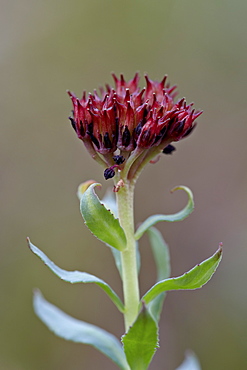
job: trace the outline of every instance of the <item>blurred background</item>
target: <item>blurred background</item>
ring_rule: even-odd
[[[214,278],[201,290],[189,292],[172,292],[168,294],[161,320],[160,335],[160,346],[149,369],[173,370],[182,362],[186,349],[192,349],[199,357],[203,370],[247,369],[247,302],[246,287],[247,241],[246,162],[247,158],[246,85],[247,46],[246,29],[247,2],[243,0],[174,1],[108,0],[35,0],[1,0],[1,49],[0,53],[1,119],[0,151],[1,177],[0,318],[0,370],[54,370],[105,369],[112,370],[117,368],[110,360],[89,346],[71,343],[56,337],[35,317],[32,307],[32,289],[38,287],[47,299],[74,317],[98,325],[120,337],[123,332],[122,317],[101,290],[97,286],[70,285],[59,280],[28,250],[25,239],[26,235],[61,267],[70,270],[76,269],[94,274],[107,280],[121,296],[121,285],[110,250],[94,238],[84,225],[80,215],[76,191],[79,184],[88,179],[94,179],[104,184],[99,197],[113,183],[104,181],[102,170],[88,155],[83,145],[76,137],[67,118],[72,107],[66,89],[72,90],[79,96],[84,89],[90,91],[107,82],[112,83],[111,72],[122,73],[130,80],[137,70],[155,80],[159,80],[168,73],[170,83],[178,85],[179,97],[186,96],[188,102],[194,101],[196,108],[204,111],[193,134],[176,145],[177,150],[170,156],[164,156],[157,164],[148,166],[139,180],[136,191],[136,223],[155,213],[167,213],[179,211],[186,204],[186,196],[181,191],[170,195],[170,189],[179,184],[190,186],[194,193],[196,207],[194,213],[182,223],[157,225],[171,248],[172,274],[178,276],[215,252],[220,241],[224,243],[224,258]],[[155,269],[146,237],[141,240],[142,269],[140,273],[142,294],[155,282]]]

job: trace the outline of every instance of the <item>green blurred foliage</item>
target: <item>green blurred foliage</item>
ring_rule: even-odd
[[[171,248],[172,275],[179,275],[214,252],[221,240],[224,245],[224,256],[221,266],[211,282],[199,292],[169,292],[161,320],[161,346],[150,368],[172,370],[181,363],[185,349],[190,348],[197,354],[204,370],[222,370],[245,369],[247,361],[246,336],[247,332],[246,261],[247,256],[246,195],[247,124],[246,119],[246,64],[247,60],[246,29],[247,1],[214,0],[204,1],[192,0],[160,1],[130,0],[14,1],[1,0],[1,52],[0,56],[1,118],[0,152],[1,174],[1,234],[0,267],[1,295],[0,368],[4,370],[19,370],[116,369],[115,365],[91,348],[63,341],[50,333],[34,315],[31,303],[33,287],[39,287],[47,299],[73,316],[97,325],[119,336],[124,332],[122,318],[112,304],[96,286],[71,286],[57,279],[27,248],[25,237],[30,236],[33,242],[64,269],[79,269],[96,275],[108,281],[121,296],[121,285],[109,250],[94,239],[83,224],[79,211],[79,205],[75,194],[78,184],[91,178],[104,183],[102,171],[90,158],[70,127],[67,118],[71,109],[71,103],[65,92],[69,88],[79,95],[83,89],[90,91],[111,80],[110,72],[123,73],[130,79],[138,69],[142,73],[148,72],[151,79],[160,79],[167,73],[172,84],[178,84],[180,96],[186,95],[188,101],[194,100],[196,108],[205,110],[193,135],[176,145],[177,150],[171,157],[165,156],[158,163],[147,168],[137,186],[136,201],[136,221],[142,221],[152,213],[168,213],[179,210],[186,202],[184,194],[168,193],[174,186],[182,184],[191,187],[194,193],[196,208],[193,214],[183,222],[158,226]],[[151,286],[156,277],[150,250],[144,237],[141,250],[142,257],[141,286],[142,293]]]

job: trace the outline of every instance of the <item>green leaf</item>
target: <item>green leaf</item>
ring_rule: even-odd
[[[180,221],[184,219],[189,216],[192,212],[194,208],[193,194],[189,188],[185,186],[179,186],[175,188],[171,191],[173,192],[180,189],[185,191],[189,197],[187,205],[180,212],[173,214],[169,215],[165,215],[159,214],[148,217],[138,228],[135,234],[135,236],[136,240],[140,239],[143,234],[152,226],[159,222],[163,221],[172,222]]]
[[[80,202],[80,207],[81,213],[84,219],[85,223],[91,232],[99,239],[105,243],[121,251],[123,251],[126,247],[126,237],[124,231],[120,225],[119,220],[115,218],[111,212],[105,208],[105,207],[99,200],[94,190],[95,186],[102,186],[99,184],[95,183],[90,185],[86,191],[82,194]]]
[[[122,337],[122,341],[127,360],[130,366],[131,370],[143,370],[147,369],[158,346],[158,329],[157,325],[155,321],[149,313],[144,305],[136,320],[127,333]]]
[[[115,194],[112,190],[112,188],[108,188],[104,196],[101,201],[107,209],[109,209],[116,219],[118,216],[118,210],[116,198]]]
[[[153,254],[155,262],[157,269],[157,282],[158,282],[169,277],[171,269],[170,266],[170,258],[169,249],[163,238],[161,234],[156,228],[152,227],[147,230]],[[149,303],[148,308],[154,319],[158,322],[160,317],[165,297],[165,292],[162,292],[153,300]]]
[[[58,336],[64,339],[79,343],[88,344],[94,347],[104,354],[117,364],[120,369],[125,370],[130,370],[124,353],[121,344],[115,336],[100,328],[91,324],[81,321],[70,316],[44,299],[42,295],[39,291],[35,291],[33,303],[35,313],[48,328]]]
[[[223,248],[219,247],[215,254],[200,264],[197,265],[189,271],[179,277],[167,279],[159,282],[154,285],[141,299],[147,304],[157,297],[161,293],[166,291],[177,290],[192,290],[200,288],[209,281],[217,268],[221,260],[222,256],[222,249]]]
[[[157,281],[159,281],[165,279],[169,277],[171,272],[170,261],[170,255],[168,246],[164,240],[162,235],[156,228],[152,227],[148,229],[148,234],[153,254],[157,269]]]
[[[107,189],[107,190],[104,196],[101,201],[107,209],[111,211],[111,212],[114,216],[116,219],[118,216],[118,210],[117,205],[116,198],[112,190],[113,189]],[[112,254],[114,258],[115,264],[117,268],[121,278],[122,278],[122,267],[121,252],[115,248],[114,248],[109,245],[108,246],[110,247]]]
[[[51,270],[55,274],[64,281],[72,283],[94,283],[103,289],[105,292],[121,312],[124,312],[124,306],[122,302],[118,296],[110,286],[105,282],[101,279],[93,275],[84,272],[76,271],[67,271],[60,268],[54,263],[38,248],[32,244],[29,239],[27,239],[29,247],[33,253],[37,255]]]
[[[176,370],[201,370],[201,367],[199,362],[197,358],[193,352],[191,351],[186,351],[185,358],[185,359],[183,362]]]

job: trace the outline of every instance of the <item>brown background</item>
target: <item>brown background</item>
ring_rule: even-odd
[[[171,195],[169,190],[176,185],[182,184],[191,187],[195,195],[196,208],[193,214],[183,222],[174,224],[158,224],[171,249],[173,275],[179,275],[216,251],[219,242],[224,242],[224,258],[218,272],[207,286],[196,292],[173,292],[168,295],[161,320],[160,347],[150,369],[174,370],[180,363],[187,348],[193,349],[200,359],[203,370],[229,370],[247,368],[247,308],[246,285],[247,244],[246,161],[247,157],[246,88],[247,45],[246,38],[247,2],[243,0],[175,1],[52,0],[48,1],[14,0],[1,0],[1,52],[0,56],[1,118],[0,154],[1,168],[1,231],[0,268],[1,294],[0,368],[4,370],[43,370],[116,369],[115,365],[95,350],[87,346],[66,342],[50,333],[35,316],[32,309],[32,288],[39,287],[46,298],[71,315],[97,325],[120,336],[123,331],[122,318],[104,294],[95,286],[69,285],[55,277],[27,248],[25,240],[26,235],[63,268],[86,271],[105,279],[121,294],[120,282],[109,249],[93,238],[82,222],[75,193],[80,182],[92,178],[106,185],[100,168],[89,157],[71,128],[67,118],[70,113],[71,103],[65,92],[69,88],[79,95],[83,89],[91,90],[111,80],[110,72],[124,73],[127,79],[132,78],[136,71],[148,72],[151,79],[161,79],[166,72],[172,84],[178,84],[181,97],[185,95],[188,102],[195,101],[196,108],[205,110],[193,135],[176,145],[177,150],[171,157],[165,156],[155,165],[150,165],[142,175],[138,183],[136,198],[136,222],[141,221],[153,213],[175,212],[185,205],[186,197],[182,192]],[[142,255],[141,288],[143,294],[155,280],[155,271],[147,240],[143,237],[141,251]]]

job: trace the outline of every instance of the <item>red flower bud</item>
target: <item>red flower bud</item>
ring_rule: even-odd
[[[125,81],[122,74],[119,79],[113,74],[115,85],[115,89],[106,84],[106,88],[101,88],[99,96],[96,92],[87,96],[84,91],[82,98],[78,99],[74,94],[69,92],[73,106],[73,117],[70,117],[72,125],[78,136],[85,144],[89,149],[91,148],[105,157],[107,165],[114,163],[114,158],[118,153],[115,151],[120,150],[120,155],[127,158],[134,150],[143,151],[154,148],[161,152],[173,141],[178,141],[190,134],[195,126],[195,119],[203,112],[192,109],[192,104],[187,105],[184,98],[174,103],[176,95],[176,86],[171,87],[166,82],[167,76],[165,76],[161,82],[153,81],[146,76],[146,88],[142,89],[138,88],[139,76],[137,73],[131,81]]]

